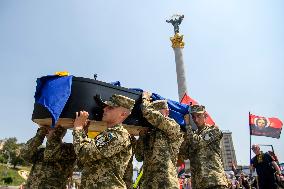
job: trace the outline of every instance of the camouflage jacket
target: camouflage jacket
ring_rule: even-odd
[[[191,126],[189,128],[186,135],[185,134],[185,139],[180,149],[180,159],[182,160],[189,159],[191,168],[192,178],[192,187],[197,189],[201,189],[206,188],[217,186],[227,186],[227,181],[224,170],[222,162],[221,150],[220,145],[220,141],[223,136],[222,132],[215,126],[206,125],[202,130],[192,131]]]
[[[26,184],[25,188],[32,189],[60,189],[66,188],[67,181],[68,177],[72,175],[74,163],[76,159],[76,155],[74,149],[73,144],[69,143],[62,143],[61,138],[63,131],[65,134],[65,129],[61,127],[57,127],[51,138],[47,141],[46,148],[39,148],[43,141],[47,132],[47,128],[42,127],[38,129],[35,137],[31,138],[25,145],[21,151],[21,156],[27,161],[33,164]]]
[[[83,130],[73,130],[73,142],[77,156],[78,156],[78,160],[83,167],[82,169],[81,188],[112,189],[127,189],[123,180],[124,174],[129,161],[132,155],[132,149],[130,140],[130,136],[127,130],[121,125],[116,125],[115,127],[107,129],[101,133],[93,139],[88,138]]]
[[[133,187],[133,155],[132,155],[130,160],[125,171],[123,178],[124,181],[127,189],[132,189]]]
[[[126,169],[124,174],[123,179],[126,185],[127,189],[133,189],[133,159],[134,153],[132,153],[132,155]],[[133,136],[131,136],[131,142],[132,148],[132,152],[134,152],[136,147],[136,138]]]
[[[180,126],[172,119],[168,117],[163,116],[159,111],[154,110],[154,109],[150,102],[144,99],[143,101],[142,108],[143,116],[154,126],[153,130],[144,136],[140,136],[137,142],[136,147],[135,156],[138,161],[143,161],[143,177],[142,188],[146,188],[148,189],[155,188],[164,189],[162,188],[173,189],[178,189],[179,187],[176,168],[177,157],[179,150],[179,148],[183,140],[183,135],[180,130]]]

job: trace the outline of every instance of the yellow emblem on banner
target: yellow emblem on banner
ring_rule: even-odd
[[[60,76],[69,76],[69,72],[65,71],[61,71],[63,72],[56,72],[55,75]]]

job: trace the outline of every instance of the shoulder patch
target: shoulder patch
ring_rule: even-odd
[[[96,146],[99,148],[100,148],[108,144],[108,143],[116,138],[117,138],[116,134],[112,132],[103,132],[97,136],[95,142]]]
[[[211,137],[210,137],[208,133],[204,136],[204,140],[208,141]]]

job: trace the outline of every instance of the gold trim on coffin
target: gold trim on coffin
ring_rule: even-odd
[[[100,132],[104,131],[107,127],[105,122],[101,121],[98,121],[90,120],[90,125],[88,131],[95,132]],[[129,134],[137,136],[139,136],[139,132],[146,129],[145,127],[133,125],[129,125],[123,124],[124,128],[128,130]],[[68,118],[60,118],[57,123],[56,125],[60,125],[64,127],[64,128],[71,129],[73,128],[73,125],[74,119]],[[32,121],[39,125],[51,125],[52,121],[51,118],[46,118],[44,119],[33,119]]]

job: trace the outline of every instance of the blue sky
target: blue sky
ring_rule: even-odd
[[[284,2],[280,0],[265,1],[261,0],[210,0],[152,1],[148,0],[142,1],[117,1],[113,0],[105,1],[78,1],[72,0],[52,1],[31,1],[1,0],[0,5],[0,77],[1,95],[0,102],[1,128],[0,139],[15,136],[23,143],[35,134],[37,127],[31,120],[36,82],[36,78],[65,70],[76,76],[92,78],[94,73],[98,74],[98,80],[109,82],[119,80],[123,86],[131,88],[137,87],[152,91],[173,100],[178,100],[174,55],[169,38],[173,35],[173,27],[164,21],[173,14],[180,13],[186,15],[179,30],[184,36],[185,46],[183,50],[185,66],[187,74],[187,86],[190,95],[200,103],[205,105],[212,117],[222,130],[232,130],[238,164],[248,164],[249,152],[248,112],[269,117],[277,117],[284,121],[284,84],[284,42]],[[280,159],[284,162],[283,135],[280,140],[264,137],[253,136],[252,143],[272,144]],[[69,134],[65,139],[70,142],[73,137]]]

